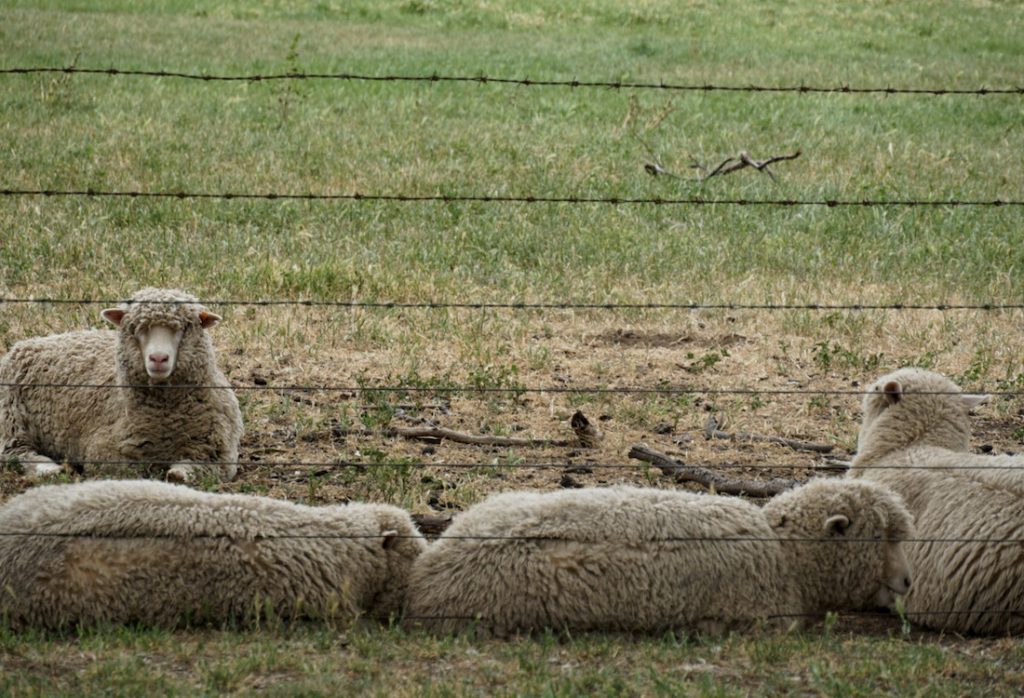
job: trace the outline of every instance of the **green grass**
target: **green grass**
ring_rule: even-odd
[[[798,693],[821,695],[1008,695],[1020,691],[1024,682],[1020,648],[1008,641],[977,641],[958,648],[945,643],[884,636],[867,637],[836,630],[744,637],[678,639],[671,637],[646,639],[598,634],[574,638],[552,636],[480,642],[464,638],[437,638],[416,632],[358,628],[345,634],[309,626],[244,634],[213,630],[181,632],[100,630],[69,637],[41,637],[31,644],[19,643],[0,666],[0,689],[7,695],[77,694],[178,695],[268,694],[273,695],[415,695],[438,696],[481,695],[695,695],[702,696]]]
[[[0,187],[261,192],[655,197],[1020,199],[1024,101],[1020,96],[948,97],[741,94],[329,81],[222,83],[124,77],[35,75],[0,77]],[[184,287],[205,298],[420,301],[1020,303],[1024,297],[1024,218],[1017,208],[799,208],[2,198],[0,202],[0,295],[122,298],[144,284]],[[1024,16],[1014,2],[700,2],[587,0],[575,3],[452,0],[56,2],[8,0],[0,9],[0,67],[77,65],[237,74],[301,71],[728,84],[944,87],[1016,86],[1024,63]],[[71,637],[0,635],[0,695],[266,693],[273,695],[660,694],[1002,695],[1021,692],[1024,663],[1019,643],[834,631],[687,641],[591,636],[481,643],[383,630],[255,632],[111,630]],[[967,385],[1020,387],[1024,373],[1018,314],[789,313],[497,312],[224,307],[226,322],[215,334],[232,381],[261,376],[270,383],[522,388],[564,379],[566,385],[651,385],[681,381],[717,387],[815,385],[841,387],[907,362],[942,369]],[[422,507],[431,495],[465,504],[517,484],[515,462],[558,459],[502,450],[445,452],[448,462],[490,462],[476,472],[423,475],[409,464],[428,458],[419,445],[329,441],[330,424],[383,428],[395,418],[397,400],[428,402],[438,396],[363,393],[359,401],[314,394],[310,405],[282,396],[241,393],[250,449],[285,459],[308,442],[311,460],[377,462],[366,469],[308,476],[294,496],[313,502],[364,498]],[[580,406],[611,433],[666,423],[676,432],[699,429],[710,410],[746,428],[790,433],[799,418],[810,436],[854,444],[853,401],[814,395],[794,405],[759,396],[709,401],[692,396],[520,395],[459,397],[429,415],[475,432],[510,433],[510,419],[553,433]],[[24,337],[98,324],[95,307],[0,305],[0,347]],[[689,177],[693,158],[710,165],[746,149],[756,158],[802,150],[800,159],[776,165],[777,182],[747,170],[704,183],[647,176],[648,144],[664,167]],[[659,341],[631,346],[606,339],[623,327]],[[238,490],[265,494],[280,483],[245,480]],[[1018,421],[1016,401],[996,404],[1002,418]]]
[[[991,198],[1012,196],[1024,188],[1024,177],[1011,156],[1021,145],[1022,100],[1015,96],[982,98],[704,94],[317,81],[297,83],[209,84],[172,79],[43,76],[6,76],[0,83],[6,186],[232,191],[512,194],[643,197],[664,196]],[[609,300],[769,298],[796,285],[805,300],[821,298],[827,283],[871,283],[883,300],[1019,299],[1020,213],[1014,210],[853,210],[262,202],[173,202],[16,199],[3,202],[0,221],[7,233],[3,284],[14,291],[36,286],[60,293],[124,291],[146,280],[175,281],[204,293],[410,300],[427,297]],[[966,10],[953,3],[871,4],[855,9],[808,12],[800,3],[748,12],[735,7],[649,2],[628,10],[595,1],[572,11],[536,4],[443,2],[361,3],[162,3],[148,15],[125,3],[101,3],[10,6],[4,11],[4,64],[146,67],[230,73],[292,70],[479,74],[512,76],[784,84],[1015,85],[1021,63],[1021,19],[1001,5]],[[779,184],[746,171],[702,185],[649,177],[640,167],[649,156],[635,135],[654,146],[667,167],[686,174],[691,157],[710,164],[745,149],[759,157],[803,148],[802,159],[778,165]],[[737,298],[727,284],[752,277],[756,282]]]

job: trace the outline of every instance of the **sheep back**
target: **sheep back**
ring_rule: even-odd
[[[790,602],[784,579],[782,550],[759,507],[742,500],[674,491],[618,487],[549,493],[514,492],[491,497],[460,515],[443,535],[416,561],[410,581],[409,621],[443,633],[473,627],[478,633],[503,635],[547,629],[600,630],[655,632],[671,629],[719,630],[789,609]],[[758,539],[727,542],[701,539],[724,537]]]
[[[391,506],[366,504],[310,507],[257,496],[211,494],[153,481],[94,482],[37,487],[0,506],[0,612],[15,626],[57,628],[80,624],[137,622],[168,627],[197,623],[252,622],[266,616],[353,619],[362,614],[383,618],[401,611],[409,569],[424,544],[406,512]]]

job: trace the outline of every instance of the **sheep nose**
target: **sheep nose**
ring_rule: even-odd
[[[903,584],[905,589],[908,590],[911,588],[911,583],[912,581],[909,575],[903,578]]]
[[[158,365],[166,363],[170,358],[168,354],[164,353],[151,353],[148,358],[153,363]]]

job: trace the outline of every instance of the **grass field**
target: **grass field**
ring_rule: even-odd
[[[234,385],[247,388],[289,385],[351,387],[343,391],[240,390],[246,426],[239,480],[210,488],[321,503],[360,499],[394,502],[418,513],[458,510],[497,490],[620,483],[679,486],[625,455],[639,441],[687,461],[754,478],[820,475],[821,457],[770,445],[705,440],[701,430],[711,414],[728,428],[833,443],[843,458],[855,447],[859,410],[855,390],[890,368],[914,364],[946,372],[968,389],[1024,390],[1021,311],[508,310],[218,305],[215,300],[298,299],[347,302],[724,303],[1023,303],[1022,210],[1017,207],[862,208],[169,200],[5,197],[0,200],[0,297],[124,298],[143,285],[181,286],[208,300],[226,321],[213,332],[223,368]],[[793,95],[314,80],[235,83],[58,74],[0,77],[0,188],[115,189],[257,192],[786,199],[1019,199],[1023,190],[1024,100],[1019,96]],[[764,3],[587,0],[579,3],[444,0],[277,2],[21,2],[0,6],[0,67],[69,65],[240,74],[304,71],[687,83],[962,88],[1018,86],[1024,65],[1024,17],[1014,2],[871,2],[826,7],[804,0]],[[1024,682],[1024,656],[1018,641],[943,637],[886,620],[840,619],[787,635],[680,639],[592,636],[477,643],[379,628],[158,631],[110,629],[60,636],[0,635],[0,694],[181,694],[265,691],[272,694],[745,694],[1019,694]],[[606,436],[598,449],[484,447],[394,439],[384,428],[432,423],[470,433],[564,439],[576,408],[598,423]],[[99,305],[2,303],[0,347],[39,334],[99,325]],[[1024,400],[1011,394],[980,410],[977,444],[1017,451],[1024,440]],[[802,157],[775,165],[776,181],[748,169],[700,183],[691,162],[713,165],[744,150],[757,159],[798,150]],[[617,388],[679,386],[692,392],[653,394],[534,392],[532,388]],[[0,499],[29,486],[14,471],[0,471]],[[684,178],[650,177],[642,166],[653,159]],[[746,389],[809,391],[795,395],[714,393]],[[380,393],[371,388],[396,384],[435,392]],[[449,392],[463,386],[512,392]]]

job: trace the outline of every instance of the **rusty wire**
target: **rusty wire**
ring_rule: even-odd
[[[432,393],[445,394],[468,393],[519,395],[529,393],[574,394],[678,395],[685,394],[728,395],[811,395],[862,396],[873,391],[866,389],[787,388],[781,389],[723,388],[675,386],[670,385],[617,387],[587,386],[570,387],[564,385],[543,387],[511,386],[507,387],[460,385],[427,386],[417,385],[305,385],[291,384],[279,385],[129,384],[30,382],[0,382],[0,387],[16,388],[71,389],[104,389],[189,390],[203,389],[245,391],[314,392],[327,392],[355,394],[366,393]],[[991,390],[980,388],[971,393],[983,393],[993,397],[1016,397],[1024,395],[1024,390]],[[921,391],[915,390],[913,394],[942,395],[962,395],[963,391]]]
[[[292,193],[160,191],[79,189],[63,190],[2,188],[0,196],[81,197],[175,199],[264,200],[347,201],[363,202],[448,203],[601,204],[622,205],[709,205],[794,207],[798,206],[843,207],[985,207],[1024,206],[1024,199],[891,199],[760,199],[689,197],[676,198],[654,197],[597,197],[575,196],[439,194],[364,194],[359,192],[347,193]]]
[[[454,83],[472,83],[480,85],[504,85],[528,87],[548,87],[626,89],[648,89],[681,92],[726,92],[820,94],[858,94],[955,96],[1024,95],[1024,87],[930,88],[908,87],[858,87],[845,84],[830,86],[792,85],[771,86],[765,85],[679,84],[658,82],[513,78],[457,75],[374,75],[339,72],[293,72],[269,74],[225,75],[162,70],[67,67],[15,67],[0,69],[0,75],[9,75],[51,73],[188,79],[209,82],[254,82],[292,80],[329,80],[383,82]]]
[[[960,311],[1011,311],[1024,309],[1024,303],[979,303],[975,304],[947,303],[922,304],[906,303],[881,304],[873,303],[836,304],[832,303],[782,303],[680,302],[624,303],[600,302],[512,302],[374,301],[292,299],[208,299],[203,304],[214,306],[292,306],[395,310],[412,309],[541,310],[556,309],[579,310],[744,310],[767,311]],[[34,297],[30,298],[0,297],[0,305],[43,304],[82,305],[159,304],[193,304],[195,301],[155,300],[134,300],[130,298],[74,298]]]
[[[250,468],[269,468],[275,471],[286,468],[360,469],[389,468],[407,468],[412,469],[437,468],[457,470],[469,470],[481,468],[520,469],[566,469],[583,468],[600,469],[658,470],[659,466],[644,462],[608,463],[580,462],[497,463],[491,462],[374,462],[341,460],[321,461],[298,460],[262,461],[258,460],[210,461],[189,460],[190,464],[205,466],[232,466]],[[846,468],[818,463],[758,464],[724,463],[700,464],[677,461],[680,469],[692,468],[734,470],[801,470],[838,471]],[[861,469],[877,471],[927,470],[932,471],[1020,471],[1023,467],[1018,465],[953,466],[908,465],[870,465]],[[74,460],[74,466],[116,466],[167,467],[182,462],[179,460],[112,459],[108,460]],[[361,437],[403,437],[399,433],[373,432],[362,433],[356,432],[344,436]],[[9,459],[18,460],[18,455],[11,455]],[[0,461],[6,458],[0,454]]]

